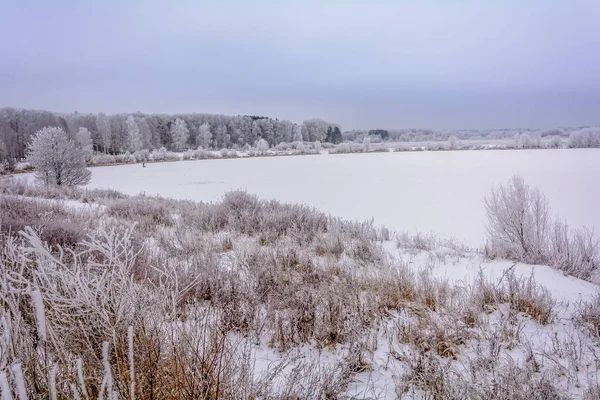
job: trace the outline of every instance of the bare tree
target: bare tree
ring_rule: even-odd
[[[85,185],[90,181],[91,173],[86,167],[84,152],[76,145],[74,141],[70,140],[67,134],[62,128],[54,127],[46,127],[36,133],[28,148],[27,160],[36,170],[35,177],[37,182],[48,185],[67,186]]]
[[[487,234],[492,253],[497,255],[534,263],[544,262],[547,254],[546,250],[550,216],[547,198],[539,190],[530,188],[520,176],[513,176],[506,187],[501,185],[497,188],[493,188],[490,196],[485,198],[485,206],[487,214]]]

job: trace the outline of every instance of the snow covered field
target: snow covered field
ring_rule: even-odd
[[[206,314],[205,302],[180,303],[188,323],[160,325],[161,329],[181,335],[210,332],[216,322],[205,317],[225,310],[237,324],[222,339],[227,345],[219,350],[231,358],[228,387],[272,393],[297,394],[299,398],[313,398],[314,393],[335,393],[358,399],[430,398],[467,399],[543,399],[552,398],[597,399],[600,352],[598,345],[598,286],[544,265],[527,265],[504,260],[491,260],[456,243],[425,235],[398,235],[392,240],[363,224],[351,226],[336,220],[323,220],[320,212],[260,200],[235,192],[216,205],[199,205],[145,197],[121,198],[114,193],[66,191],[22,187],[8,179],[0,197],[9,222],[20,218],[56,215],[49,230],[74,226],[90,235],[82,245],[104,250],[111,268],[100,267],[97,271],[110,271],[112,279],[89,277],[91,286],[104,282],[110,287],[128,284],[129,264],[107,256],[133,250],[127,233],[122,237],[98,227],[135,222],[135,231],[144,241],[143,265],[157,270],[177,283],[135,287],[156,301],[139,311],[162,322],[173,316],[160,310],[171,310],[169,300],[182,293],[176,288],[194,286],[200,300],[205,286],[225,295],[211,295],[211,314]],[[549,193],[551,203],[574,194],[586,198],[595,186],[566,178],[576,167],[561,167],[532,153],[530,159],[520,159],[513,153],[510,168],[501,168],[504,152],[495,152],[494,168],[480,160],[478,179],[469,179],[467,162],[448,153],[380,154],[255,159],[240,167],[227,160],[207,162],[184,162],[94,169],[95,185],[115,188],[134,194],[142,191],[180,198],[217,199],[226,190],[242,187],[259,194],[297,202],[332,197],[328,210],[338,215],[332,204],[351,214],[352,205],[341,207],[354,196],[361,199],[359,212],[375,214],[385,207],[391,220],[376,220],[401,231],[389,222],[411,217],[426,200],[459,218],[461,212],[470,217],[453,232],[452,219],[446,219],[446,231],[456,236],[477,228],[483,238],[483,210],[479,203],[493,181],[503,182],[515,172]],[[65,270],[57,274],[79,294],[80,282],[68,280],[68,271],[79,277],[81,265],[62,264],[32,235],[29,245],[6,252],[16,256],[8,265],[19,267],[20,253],[38,249],[37,275],[45,278],[49,265]],[[596,173],[593,152],[568,152],[574,165]],[[64,324],[64,316],[47,318],[52,329],[66,329],[74,341],[80,333],[75,325]],[[235,381],[237,368],[251,370],[254,383]],[[564,218],[593,213],[593,209],[565,207]],[[243,290],[218,289],[224,279]],[[380,181],[375,166],[389,170]],[[134,289],[124,286],[114,293],[134,293]],[[543,152],[557,158],[562,151]],[[51,282],[41,284],[45,294]],[[438,188],[444,192],[430,199]],[[136,352],[146,351],[137,343]],[[351,217],[365,219],[358,212]],[[265,311],[256,312],[248,304]],[[564,190],[551,190],[558,184]]]
[[[513,174],[520,174],[529,185],[539,187],[547,196],[553,209],[573,227],[586,226],[600,232],[600,149],[577,149],[573,150],[522,150],[383,153],[211,160],[150,164],[144,168],[139,164],[94,168],[89,188],[112,188],[128,194],[159,194],[165,197],[210,201],[216,200],[229,190],[245,189],[264,198],[273,198],[283,201],[309,204],[334,215],[350,219],[364,220],[374,218],[376,222],[396,231],[422,232],[455,237],[470,246],[483,245],[485,215],[482,200],[494,184],[505,183]]]

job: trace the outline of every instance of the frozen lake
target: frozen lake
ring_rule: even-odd
[[[165,197],[210,201],[216,200],[229,190],[245,189],[262,197],[309,204],[337,216],[351,219],[364,220],[374,218],[376,222],[397,231],[423,232],[455,237],[472,246],[483,245],[485,216],[483,198],[490,190],[493,184],[504,183],[514,174],[521,174],[530,185],[539,187],[547,196],[554,212],[564,218],[574,227],[585,225],[600,232],[600,149],[578,149],[572,150],[465,151],[385,153],[276,157],[239,159],[207,160],[149,164],[144,168],[139,164],[122,166],[93,168],[92,180],[88,188],[112,188],[128,194],[159,194]]]

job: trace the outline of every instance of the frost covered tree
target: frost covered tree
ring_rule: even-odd
[[[93,155],[93,141],[90,133],[88,129],[84,127],[80,127],[76,134],[76,141],[85,157],[86,162],[90,161]]]
[[[449,148],[453,150],[457,148],[460,142],[457,136],[456,135],[452,135],[448,138]]]
[[[562,145],[562,141],[560,136],[552,136],[550,139],[549,143],[549,147],[554,148],[560,148]]]
[[[109,151],[111,140],[111,127],[110,122],[107,116],[103,113],[99,113],[96,119],[96,125],[99,137],[100,142],[100,146],[103,152],[107,153]]]
[[[137,121],[137,125],[139,129],[142,142],[142,149],[151,149],[155,147],[155,145],[153,142],[153,138],[151,130],[146,118],[141,118]]]
[[[301,129],[303,140],[313,142],[318,140],[323,142],[327,136],[327,131],[331,124],[330,124],[323,120],[316,118],[312,118],[314,119],[307,120],[302,123]]]
[[[267,141],[264,139],[260,139],[256,144],[256,149],[259,154],[263,155],[267,153],[269,149],[269,145]]]
[[[296,142],[301,142],[303,139],[302,135],[301,128],[299,125],[295,125],[293,129],[293,141]]]
[[[130,115],[126,120],[127,132],[127,136],[128,142],[127,147],[130,152],[133,152],[141,150],[143,145],[139,127],[136,122],[134,117]]]
[[[518,138],[518,147],[526,149],[535,147],[534,146],[534,142],[531,136],[527,133],[522,133]]]
[[[91,173],[86,167],[85,157],[83,153],[77,146],[74,141],[70,140],[67,134],[62,128],[54,127],[46,127],[36,133],[28,147],[27,161],[35,168],[35,178],[37,182],[47,185],[68,186],[85,185],[90,181]]]
[[[207,149],[211,147],[212,139],[212,135],[209,124],[205,122],[199,127],[197,136],[196,137],[196,144],[199,146],[204,147],[202,148]]]
[[[363,140],[363,151],[365,152],[369,152],[370,148],[371,141],[369,136],[365,136]]]
[[[189,135],[189,131],[186,124],[184,120],[177,118],[174,123],[171,129],[172,150],[177,151],[182,151],[186,149],[188,139]]]
[[[600,147],[600,129],[584,128],[584,129],[577,131],[571,133],[568,142],[568,147],[573,148],[585,148]]]

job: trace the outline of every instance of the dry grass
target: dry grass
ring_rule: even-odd
[[[96,198],[107,207],[89,215],[44,201],[20,212],[14,203],[1,202],[2,217],[23,217],[32,228],[40,225],[36,217],[48,209],[62,221],[80,221],[81,234],[75,242],[52,243],[41,236],[42,230],[22,228],[24,234],[3,234],[0,280],[0,373],[6,370],[10,385],[17,383],[9,367],[20,361],[30,397],[51,398],[54,368],[57,398],[95,398],[111,384],[120,397],[130,397],[132,388],[137,399],[212,399],[341,398],[355,376],[371,372],[383,327],[388,325],[392,362],[404,369],[397,377],[397,396],[455,399],[522,398],[533,390],[555,399],[559,390],[539,366],[542,362],[533,352],[526,366],[509,364],[500,356],[526,343],[522,330],[525,323],[548,325],[556,318],[552,297],[531,278],[519,278],[510,270],[496,283],[480,277],[472,286],[454,286],[388,258],[378,242],[390,235],[368,223],[355,223],[333,218],[309,207],[262,200],[243,192],[232,192],[216,203],[197,203],[141,196],[124,198],[109,192],[95,193],[74,190],[41,194],[42,189],[17,186],[2,186],[3,193],[13,195],[17,192],[45,197],[85,199]],[[256,376],[256,343],[266,343],[282,355],[282,360],[264,373]],[[287,356],[303,346],[325,351],[347,349],[345,356],[333,362]],[[32,290],[39,290],[43,299],[46,336],[40,330],[39,315],[31,297]],[[571,359],[570,370],[580,367],[583,353],[564,350],[573,346],[560,345],[560,354]],[[133,330],[135,377],[131,379],[128,328]],[[422,237],[412,245],[435,251],[434,239]],[[584,312],[580,320],[593,327],[592,311]],[[103,359],[102,348],[108,342],[108,359]],[[458,254],[465,249],[449,243]]]

